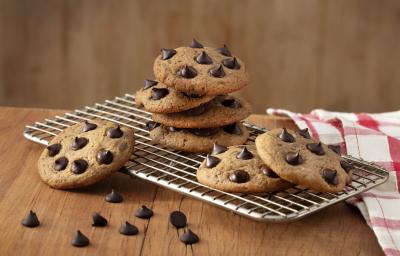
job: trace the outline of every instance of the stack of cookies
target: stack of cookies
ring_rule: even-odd
[[[193,39],[189,46],[172,49],[161,49],[161,53],[155,60],[153,69],[156,80],[145,80],[143,88],[136,92],[136,103],[143,106],[146,110],[153,113],[151,121],[147,123],[147,127],[150,131],[150,136],[155,142],[177,150],[189,152],[209,152],[215,143],[225,146],[238,145],[244,144],[248,140],[249,133],[240,121],[247,117],[251,112],[251,107],[245,100],[228,94],[239,90],[248,84],[248,77],[244,63],[230,52],[226,45],[220,48],[205,47]]]

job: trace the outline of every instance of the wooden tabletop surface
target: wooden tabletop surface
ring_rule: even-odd
[[[292,223],[263,223],[248,219],[199,201],[185,197],[177,193],[137,178],[131,179],[123,174],[117,174],[102,182],[87,188],[71,191],[53,190],[40,181],[37,171],[36,162],[44,147],[24,139],[22,133],[25,125],[41,119],[63,113],[65,111],[13,108],[2,107],[0,113],[0,255],[379,255],[383,254],[373,233],[357,210],[344,203],[339,203],[313,215]],[[199,235],[201,241],[191,247],[187,247],[179,241],[176,229],[169,224],[168,218],[170,212],[179,209],[187,215],[190,229]],[[40,226],[33,229],[25,228],[19,223],[30,209],[36,212],[41,222]],[[283,118],[273,120],[265,116],[256,115],[249,117],[250,121],[271,127],[283,124],[292,125]],[[90,246],[83,248],[74,248],[70,243],[77,228],[90,238]],[[139,228],[139,235],[130,237],[122,236],[117,232],[121,222],[127,220]],[[120,204],[104,203],[104,197],[113,187],[124,196],[124,202]],[[142,204],[152,208],[155,215],[149,220],[138,219],[134,215],[135,210]],[[91,227],[91,213],[98,211],[110,221],[107,227]]]

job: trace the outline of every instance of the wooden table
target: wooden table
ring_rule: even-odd
[[[22,137],[23,125],[62,113],[65,111],[12,108],[0,108],[0,255],[295,255],[383,255],[381,250],[373,233],[357,210],[342,202],[313,215],[292,223],[260,223],[187,197],[137,178],[131,179],[123,174],[117,174],[105,181],[84,189],[69,191],[53,190],[40,181],[37,171],[36,163],[43,146],[28,141]],[[190,228],[200,236],[201,242],[188,248],[178,240],[176,229],[169,224],[168,218],[170,211],[181,209],[187,215]],[[42,225],[33,229],[24,228],[19,222],[31,208],[37,213]],[[118,233],[119,224],[126,219],[137,226],[141,232],[136,236],[130,237],[123,236]],[[79,229],[90,238],[90,246],[83,248],[76,248],[70,245],[74,232]],[[250,121],[269,126],[285,124],[291,125],[285,118],[275,119],[268,119],[264,116],[251,116]],[[124,202],[120,204],[104,203],[104,197],[114,187],[124,195]],[[91,213],[97,210],[109,220],[109,226],[101,228],[91,226]],[[155,214],[150,220],[144,220],[134,217],[135,210],[142,204],[151,207]]]

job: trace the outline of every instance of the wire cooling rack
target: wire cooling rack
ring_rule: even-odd
[[[117,97],[113,100],[106,100],[103,104],[98,103],[91,107],[87,106],[83,109],[67,113],[63,116],[56,116],[52,119],[48,119],[26,126],[24,136],[30,140],[45,145],[56,135],[64,129],[76,123],[92,119],[104,119],[135,129],[135,151],[130,160],[126,165],[128,173],[184,194],[259,221],[288,221],[300,218],[356,195],[386,181],[388,177],[388,172],[382,168],[367,162],[347,156],[342,157],[356,167],[351,184],[347,185],[343,191],[337,194],[316,192],[297,186],[280,192],[259,194],[246,194],[228,193],[207,187],[199,183],[196,178],[196,170],[206,156],[201,154],[192,154],[173,150],[153,143],[149,137],[149,133],[145,125],[147,121],[151,120],[151,113],[142,109],[135,104],[134,96],[129,93],[124,96]],[[250,132],[250,136],[247,144],[254,145],[255,137],[266,130],[250,124],[245,123]]]

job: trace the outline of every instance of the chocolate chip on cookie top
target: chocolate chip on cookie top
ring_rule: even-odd
[[[228,150],[228,148],[222,145],[220,145],[216,143],[213,144],[213,148],[211,154],[212,155],[217,155],[222,153]]]
[[[113,155],[111,151],[102,149],[103,150],[98,151],[96,157],[97,162],[100,164],[105,164],[107,165],[112,163],[113,159]]]
[[[77,159],[79,160],[74,160],[72,164],[71,171],[75,174],[81,174],[86,171],[86,170],[88,167],[88,162],[86,160],[82,159]]]
[[[167,60],[171,58],[177,53],[174,49],[170,49],[162,48],[161,51],[161,59],[163,60]]]
[[[286,154],[286,162],[291,165],[299,165],[301,162],[300,154],[298,152],[294,153],[295,152],[290,152]]]
[[[246,147],[243,147],[242,149],[236,156],[237,159],[246,160],[248,160],[253,158],[253,154],[249,151],[248,150]]]
[[[65,170],[68,164],[69,160],[65,157],[61,157],[57,159],[54,162],[54,170],[59,171]]]
[[[288,132],[286,128],[283,128],[281,133],[279,134],[279,138],[283,141],[289,143],[291,143],[295,141],[294,137]]]
[[[87,138],[83,137],[75,137],[74,141],[71,146],[71,149],[76,151],[77,150],[84,148],[88,143],[89,141]]]
[[[217,166],[217,165],[221,160],[217,157],[211,155],[207,155],[206,160],[206,164],[205,164],[207,168],[212,168],[216,166]]]
[[[150,88],[158,84],[158,82],[153,80],[147,79],[144,80],[144,85],[143,90],[149,89]]]
[[[197,76],[197,72],[195,68],[191,67],[192,66],[185,65],[179,70],[177,74],[181,77],[188,79],[189,79],[193,78]]]
[[[91,123],[87,121],[84,122],[83,132],[86,132],[94,130],[97,128],[97,125],[93,123]]]
[[[244,183],[248,181],[249,181],[250,177],[248,173],[246,171],[242,170],[235,170],[234,172],[229,175],[229,180],[236,183]]]
[[[320,155],[321,156],[325,154],[324,150],[322,146],[321,142],[317,143],[310,143],[306,145],[307,149],[311,151],[313,153],[317,155]]]
[[[212,64],[213,62],[209,55],[204,51],[202,51],[202,53],[197,56],[196,59],[195,59],[198,64],[206,64],[204,65]]]
[[[48,156],[52,157],[58,154],[60,151],[62,147],[62,145],[58,143],[54,144],[53,144],[47,147],[48,152]]]
[[[308,139],[312,138],[311,137],[309,133],[308,128],[304,128],[304,129],[299,130],[297,133],[304,138]]]
[[[107,135],[108,137],[113,139],[120,138],[123,136],[123,131],[121,129],[120,125],[116,125],[118,126],[114,128],[111,128],[107,129]]]
[[[260,169],[262,173],[271,178],[279,178],[279,177],[272,169],[265,165],[262,165]]]
[[[159,100],[163,98],[169,94],[169,90],[166,88],[152,88],[152,91],[150,99],[153,100]]]
[[[204,46],[195,39],[193,38],[189,46],[189,47],[194,48],[204,48]]]

